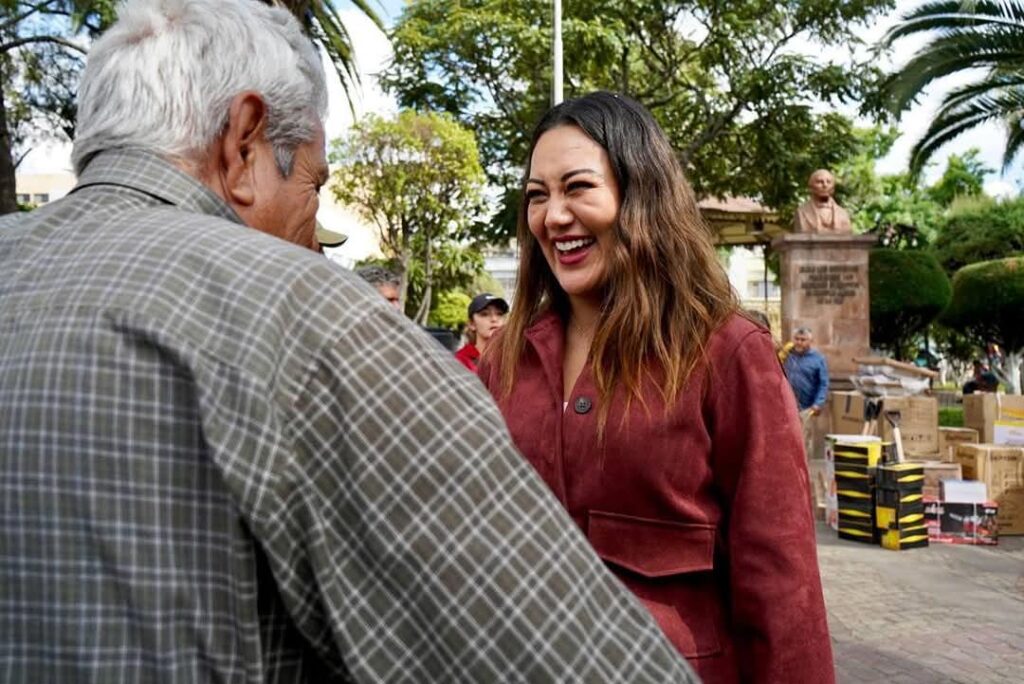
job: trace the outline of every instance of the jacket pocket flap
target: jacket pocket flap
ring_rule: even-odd
[[[590,543],[603,560],[648,577],[662,577],[676,574],[712,570],[715,526],[707,524],[690,524],[649,519],[598,511],[589,511],[588,536]]]

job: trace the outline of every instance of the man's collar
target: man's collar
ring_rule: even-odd
[[[112,185],[130,188],[147,194],[161,201],[181,208],[187,211],[220,217],[241,224],[245,224],[234,210],[219,197],[196,179],[154,154],[136,149],[114,149],[101,152],[91,159],[81,174],[72,193],[87,187],[99,185]]]

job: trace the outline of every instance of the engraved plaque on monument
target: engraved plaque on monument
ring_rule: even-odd
[[[827,358],[833,383],[841,387],[850,375],[857,372],[853,357],[868,355],[870,348],[869,334],[868,255],[878,239],[873,235],[853,235],[848,214],[833,198],[834,178],[827,170],[817,170],[807,183],[812,197],[799,207],[794,220],[795,232],[780,236],[771,245],[780,255],[782,339],[790,339],[795,328],[807,326],[813,333],[816,346]]]

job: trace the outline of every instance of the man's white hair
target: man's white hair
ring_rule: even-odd
[[[315,138],[315,130],[326,114],[327,98],[324,70],[317,51],[291,13],[251,0],[129,0],[121,6],[118,21],[91,47],[79,90],[76,136],[71,160],[79,174],[95,154],[111,148],[133,148],[149,151],[174,161],[197,162],[226,125],[231,98],[249,89],[260,93],[267,107],[267,139],[272,145],[277,166],[285,176],[290,175],[296,147]]]

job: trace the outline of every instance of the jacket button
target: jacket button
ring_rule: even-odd
[[[586,414],[591,410],[593,403],[591,399],[581,396],[576,399],[574,405],[574,410],[579,414]]]

